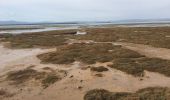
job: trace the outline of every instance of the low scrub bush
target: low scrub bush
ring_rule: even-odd
[[[152,88],[147,88],[139,90],[135,93],[131,93],[117,92],[118,93],[114,92],[110,92],[106,90],[101,89],[97,89],[91,90],[86,93],[84,97],[84,100],[169,100],[170,96],[169,93],[170,95],[170,89],[168,88],[154,87],[150,87]]]

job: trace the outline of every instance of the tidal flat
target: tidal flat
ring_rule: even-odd
[[[104,26],[100,27],[82,27],[77,29],[55,30],[40,32],[35,32],[19,34],[0,34],[0,99],[3,100],[56,100],[129,100],[168,100],[170,97],[170,46],[170,27],[168,26],[142,27],[144,26],[137,27]],[[77,32],[86,32],[86,34],[77,34]]]

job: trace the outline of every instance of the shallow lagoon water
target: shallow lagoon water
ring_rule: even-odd
[[[3,30],[3,27],[0,27],[0,34],[6,34],[4,33],[12,34],[16,34],[29,33],[42,32],[46,31],[61,30],[77,29],[80,28],[78,26],[74,26],[62,27],[40,27],[34,26],[36,27],[30,26],[32,27],[27,26],[29,27],[23,26],[17,27],[13,27],[9,26],[11,27],[5,27],[4,26],[5,30]]]
[[[130,23],[125,24],[121,24],[107,23],[85,23],[83,24],[53,24],[37,25],[1,25],[0,28],[0,34],[6,34],[4,33],[15,34],[29,33],[42,32],[46,31],[63,30],[77,29],[86,28],[103,28],[120,27],[165,27],[165,26],[169,27],[170,25],[170,23],[139,23],[141,24],[137,23],[130,24]]]

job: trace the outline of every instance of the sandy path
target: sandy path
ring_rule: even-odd
[[[139,44],[129,43],[117,42],[119,43],[115,43],[113,44],[120,45],[121,45],[126,48],[140,53],[141,54],[142,54],[148,57],[154,57],[163,59],[170,60],[170,49],[162,48],[158,48],[147,45]]]
[[[2,74],[2,72],[8,71],[13,68],[18,67],[16,68],[21,67],[25,68],[23,67],[27,66],[28,67],[30,65],[39,64],[40,62],[36,57],[36,55],[46,52],[50,51],[48,50],[50,49],[12,49],[4,48],[3,45],[0,44],[0,72],[1,72],[0,74]]]

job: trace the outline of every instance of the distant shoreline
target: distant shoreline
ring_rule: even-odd
[[[112,22],[68,22],[54,23],[49,23],[51,22],[47,23],[49,22],[45,23],[23,23],[13,24],[15,23],[11,24],[10,23],[8,24],[1,24],[0,22],[0,26],[12,26],[12,25],[16,26],[29,25],[27,26],[31,25],[29,26],[36,25],[104,25],[102,24],[106,25],[104,24],[119,25],[132,25],[147,24],[170,24],[170,21],[137,21],[135,22],[131,21],[133,22],[128,21],[130,22],[126,21],[125,22],[121,21],[120,22],[118,21],[112,21],[114,22],[110,21]]]

